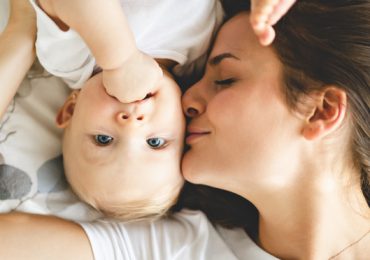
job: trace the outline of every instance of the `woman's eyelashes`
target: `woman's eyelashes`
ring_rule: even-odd
[[[215,85],[221,87],[229,87],[235,83],[236,81],[236,79],[234,78],[226,78],[228,79],[216,80],[214,81]]]
[[[113,142],[114,138],[110,136],[102,134],[99,134],[94,136],[94,140],[95,144],[97,144],[99,146],[107,146]]]
[[[167,141],[163,138],[157,137],[153,137],[155,138],[150,138],[146,140],[147,144],[151,147],[149,148],[156,149],[160,149],[164,148],[167,144]]]

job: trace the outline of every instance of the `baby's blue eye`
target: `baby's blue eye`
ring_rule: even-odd
[[[149,138],[148,140],[147,138],[147,143],[150,147],[154,149],[158,149],[162,147],[166,144],[166,140],[162,138]]]
[[[106,146],[110,144],[113,140],[113,137],[105,135],[95,135],[95,140],[96,144],[100,145],[101,146]]]

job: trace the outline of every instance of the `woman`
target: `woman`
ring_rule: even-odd
[[[189,221],[193,212],[181,212],[173,218],[165,219],[155,223],[123,226],[116,223],[101,223],[83,224],[94,250],[103,239],[115,242],[111,247],[125,246],[119,251],[133,253],[135,257],[144,259],[161,258],[163,251],[173,251],[167,255],[174,258],[181,252],[200,249],[204,259],[271,259],[275,256],[280,258],[333,259],[365,259],[369,255],[370,231],[369,186],[369,116],[370,22],[367,16],[370,10],[370,1],[305,1],[298,2],[284,20],[276,26],[277,37],[272,47],[261,47],[247,22],[249,18],[247,13],[238,14],[223,26],[218,35],[211,53],[204,77],[184,95],[184,109],[191,119],[187,141],[191,149],[185,154],[183,165],[184,175],[189,181],[231,191],[251,201],[258,209],[259,227],[255,241],[267,254],[261,251],[238,230],[220,230],[217,226],[214,230],[207,222],[196,221],[202,215],[193,215],[194,222]],[[20,252],[15,246],[26,247],[25,252],[34,256],[34,252],[60,255],[64,253],[75,258],[92,258],[88,239],[80,226],[54,218],[18,215],[11,215],[0,218],[0,238],[0,252],[13,256]],[[121,235],[120,239],[113,240],[111,234]],[[104,250],[94,251],[97,259]],[[160,245],[166,245],[166,250],[157,250]],[[28,239],[27,234],[32,234],[33,240]],[[183,242],[183,247],[174,247]],[[189,260],[193,255],[184,255]]]
[[[242,26],[248,18],[246,14],[236,16],[220,30],[209,60],[205,76],[183,96],[184,109],[192,120],[189,125],[187,142],[191,147],[183,159],[183,171],[186,179],[194,183],[204,184],[234,192],[251,201],[259,210],[259,229],[257,241],[260,246],[275,256],[286,259],[306,258],[315,259],[341,258],[346,259],[365,259],[370,254],[369,165],[369,154],[370,54],[369,50],[370,38],[369,1],[337,1],[330,3],[323,1],[300,1],[276,28],[277,36],[272,48],[260,48],[250,30]]]

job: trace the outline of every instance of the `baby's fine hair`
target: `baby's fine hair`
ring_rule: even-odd
[[[71,185],[73,192],[83,201],[101,213],[106,217],[128,222],[144,220],[154,220],[166,215],[170,210],[172,206],[176,204],[184,182],[180,182],[173,187],[159,191],[155,196],[149,195],[147,198],[139,200],[133,200],[116,204],[107,204],[107,201],[102,202],[89,196],[85,193],[80,191],[80,189]]]

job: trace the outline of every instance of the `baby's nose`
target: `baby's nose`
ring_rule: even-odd
[[[152,113],[154,109],[154,105],[153,101],[149,100],[145,101],[139,102],[137,102],[126,104],[120,107],[120,109],[117,114],[117,120],[122,124],[127,124],[128,122],[132,122],[143,123],[147,121]]]
[[[133,111],[129,112],[130,111],[121,111],[117,113],[117,121],[120,123],[126,124],[129,121],[145,121],[145,120],[147,116],[143,113],[137,113]]]

